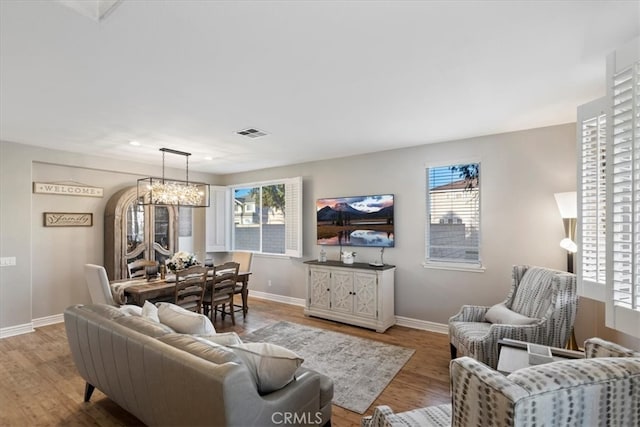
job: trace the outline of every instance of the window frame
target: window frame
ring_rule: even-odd
[[[477,188],[479,201],[478,199],[478,260],[464,260],[456,261],[430,258],[431,206],[431,202],[429,178],[429,173],[430,169],[444,167],[450,167],[468,164],[478,164],[479,176],[482,176],[482,161],[476,158],[471,159],[428,163],[425,164],[424,186],[425,204],[425,251],[423,264],[423,268],[471,272],[485,272],[482,260],[482,179],[479,179]]]
[[[301,258],[303,256],[302,233],[303,222],[302,215],[302,177],[295,177],[293,178],[288,178],[237,184],[229,185],[228,188],[232,198],[230,244],[231,250],[236,250],[236,243],[235,204],[235,192],[237,189],[252,188],[261,188],[276,185],[284,185],[285,189],[285,209],[284,207],[285,227],[284,236],[285,244],[284,253],[264,252],[262,228],[263,226],[262,215],[258,215],[260,231],[260,249],[249,251],[264,256]]]

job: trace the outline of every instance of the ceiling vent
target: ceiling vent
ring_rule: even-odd
[[[254,128],[248,128],[235,132],[239,135],[245,136],[249,138],[257,138],[262,137],[268,135],[267,133],[258,129]]]

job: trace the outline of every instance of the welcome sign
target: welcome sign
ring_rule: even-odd
[[[51,183],[33,182],[33,192],[43,194],[65,195],[74,196],[97,197],[103,197],[103,188],[89,186],[79,185],[59,184]]]

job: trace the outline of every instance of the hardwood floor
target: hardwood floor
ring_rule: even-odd
[[[92,426],[137,426],[142,424],[139,420],[119,407],[97,389],[89,403],[83,403],[84,382],[77,373],[69,352],[63,323],[39,328],[33,333],[0,339],[0,426],[51,426],[55,425]],[[218,316],[214,324],[219,332],[236,331],[240,336],[281,320],[294,322],[415,349],[415,353],[365,414],[371,414],[375,406],[382,404],[389,405],[397,412],[449,402],[449,377],[448,373],[449,351],[447,336],[398,326],[393,327],[383,334],[361,328],[304,316],[300,307],[252,298],[250,302],[250,310],[245,320],[240,313],[236,318],[236,326],[232,326],[229,317],[223,323]],[[359,426],[361,415],[333,405],[332,424],[337,427]]]

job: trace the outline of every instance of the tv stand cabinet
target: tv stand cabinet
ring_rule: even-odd
[[[338,261],[319,262],[315,261],[307,261],[307,295],[304,312],[305,316],[314,316],[373,329],[381,333],[396,323],[394,309],[394,281],[395,265],[374,266],[364,263],[345,264]]]

